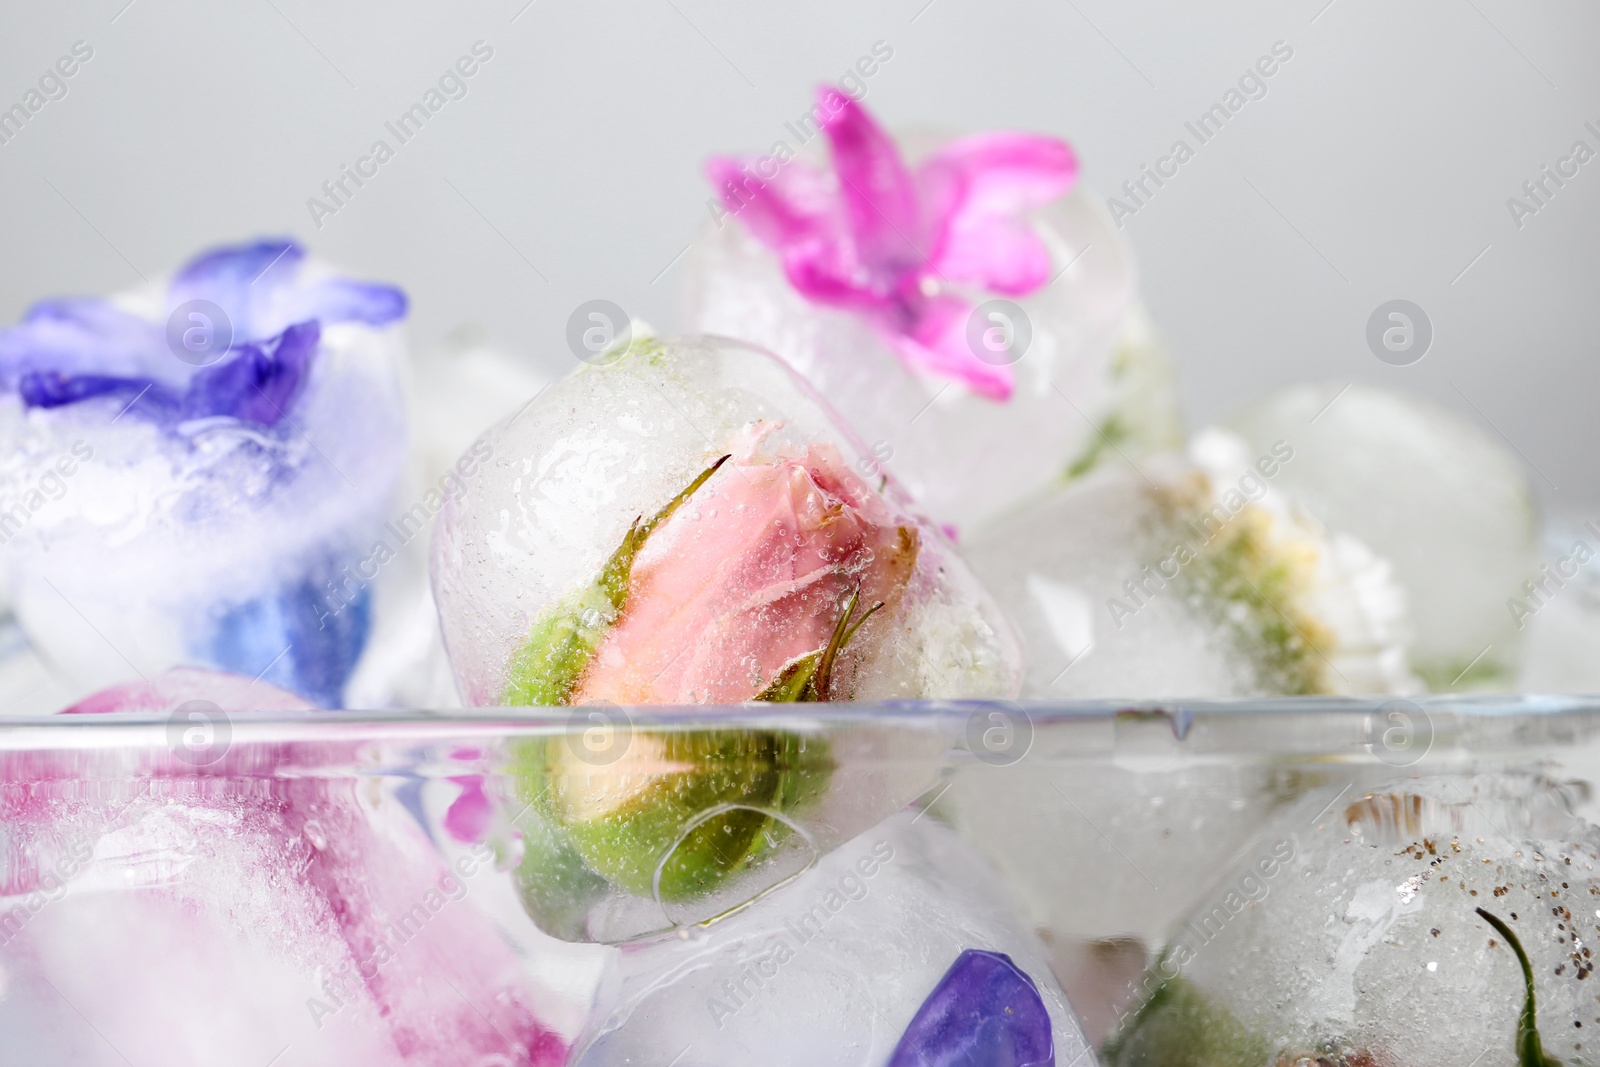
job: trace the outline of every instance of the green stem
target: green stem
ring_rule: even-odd
[[[1525,989],[1525,1001],[1519,1017],[1517,1036],[1517,1046],[1519,1067],[1561,1067],[1561,1061],[1544,1053],[1537,1028],[1535,988],[1531,964],[1518,938],[1501,919],[1480,907],[1475,909],[1478,915],[1502,935],[1513,950],[1523,974]]]

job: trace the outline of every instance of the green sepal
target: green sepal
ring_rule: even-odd
[[[813,681],[824,650],[817,649],[797,657],[784,666],[768,686],[753,698],[757,702],[806,702],[815,700]]]
[[[501,702],[507,706],[551,706],[568,704],[571,693],[607,633],[625,609],[633,560],[652,532],[669,517],[731,457],[726,454],[714,462],[649,520],[636,519],[594,580],[560,599],[535,621],[523,646],[515,653],[508,668],[508,683]]]
[[[519,752],[515,773],[519,791],[543,829],[525,855],[520,883],[526,908],[549,930],[572,927],[572,916],[599,896],[591,879],[649,898],[656,893],[656,870],[660,868],[660,900],[670,903],[696,900],[776,850],[789,837],[789,827],[768,812],[794,817],[824,795],[834,766],[824,741],[787,732],[730,728],[721,730],[633,731],[622,759],[599,767],[584,763],[565,735],[529,741]],[[707,811],[734,806],[693,826]]]
[[[523,854],[514,876],[514,883],[524,907],[546,933],[563,940],[586,941],[589,908],[606,895],[608,883],[590,869],[559,828],[543,817],[521,819],[518,824],[522,836]]]
[[[774,680],[753,699],[758,702],[816,702],[829,700],[832,670],[839,653],[871,615],[884,606],[883,602],[877,602],[852,623],[851,619],[859,598],[859,587],[848,597],[827,643],[822,647],[797,657],[784,666]]]

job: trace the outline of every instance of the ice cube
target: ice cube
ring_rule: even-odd
[[[1600,891],[1600,830],[1573,817],[1568,790],[1536,774],[1482,774],[1406,779],[1363,796],[1319,789],[1260,836],[1246,858],[1190,917],[1141,984],[1146,999],[1107,1055],[1113,1063],[1298,1063],[1446,1065],[1476,1062],[1487,1067],[1544,1062],[1519,1053],[1519,1015],[1533,1008],[1546,1053],[1568,1062],[1585,1062],[1596,1015],[1589,944],[1600,934],[1594,902]],[[1517,958],[1524,950],[1532,965],[1526,973]]]
[[[1243,849],[1285,808],[1321,782],[1297,770],[1270,765],[1204,764],[1182,758],[1185,746],[1174,737],[1175,718],[1125,713],[1109,724],[1065,735],[1039,723],[1026,757],[1015,763],[978,764],[958,775],[936,808],[1016,891],[1031,927],[1047,933],[1064,983],[1073,969],[1095,965],[1086,955],[1111,948],[1109,963],[1118,964],[1125,954],[1159,949],[1194,904],[1199,891],[1226,873]],[[1096,995],[1115,1002],[1122,989],[1097,989]]]
[[[854,103],[840,105],[824,89],[817,110],[824,136],[794,160],[714,160],[711,168],[725,207],[693,245],[686,278],[686,321],[692,329],[741,338],[769,348],[807,377],[937,520],[965,529],[1062,477],[1071,467],[1083,471],[1112,452],[1107,442],[1130,452],[1177,438],[1176,393],[1142,311],[1132,308],[1136,287],[1132,256],[1096,195],[1080,186],[1059,196],[1077,169],[1068,146],[1052,139],[994,132],[960,140],[913,134],[897,145]],[[969,203],[984,205],[954,228],[970,227],[969,258],[946,259],[960,242],[941,229],[940,175],[954,157],[971,167]],[[885,320],[916,319],[923,302],[953,317],[938,329],[947,349],[938,370],[912,357]],[[771,249],[773,231],[791,225],[805,237],[781,256]],[[1035,236],[1049,269],[1029,278],[1031,244],[1019,232]],[[980,243],[992,269],[988,286],[973,283]],[[861,152],[871,156],[873,181],[848,177]],[[955,367],[977,357],[971,378],[1009,378],[1008,385],[968,381]],[[986,151],[1005,159],[999,176],[982,170]],[[820,274],[809,299],[794,282]],[[768,218],[762,199],[783,201]],[[833,259],[812,253],[826,239]],[[1059,155],[1071,166],[1053,171]],[[820,149],[830,139],[831,160]]]
[[[683,727],[632,721],[621,709],[579,708],[566,731],[515,743],[499,806],[515,825],[523,855],[517,877],[523,905],[543,930],[567,940],[622,943],[720,920],[933,788],[953,738],[942,730],[907,730],[879,723],[802,724],[764,718],[745,725]]]
[[[1328,535],[1311,517],[1264,495],[1256,457],[1246,455],[1206,466],[1173,457],[1156,457],[1131,468],[1110,468],[1043,496],[972,534],[964,549],[975,570],[1021,627],[1028,654],[1024,695],[1034,698],[1232,696],[1272,693],[1402,692],[1414,687],[1406,666],[1404,604],[1381,561],[1352,539]]]
[[[80,690],[182,664],[210,665],[268,679],[325,705],[337,704],[367,641],[372,607],[364,569],[374,567],[375,541],[404,459],[404,425],[395,360],[405,297],[393,287],[348,281],[306,258],[293,242],[266,240],[199,256],[168,281],[116,299],[46,300],[0,336],[0,516],[15,612],[31,643]]]
[[[493,347],[467,332],[442,349],[425,352],[414,358],[411,394],[411,460],[384,536],[397,553],[372,587],[374,624],[368,650],[346,688],[346,707],[448,708],[461,706],[446,654],[428,574],[428,544],[434,512],[482,471],[487,448],[477,439],[490,425],[513,412],[549,383],[527,360]]]
[[[610,702],[618,704],[733,702],[755,699],[879,699],[1011,695],[1020,674],[1015,639],[997,609],[936,527],[916,515],[903,494],[798,376],[768,354],[736,342],[705,338],[635,341],[573,372],[484,436],[489,468],[444,504],[433,551],[434,588],[459,689],[469,705]]]
[[[82,693],[68,683],[46,663],[28,641],[27,637],[13,616],[0,617],[0,717],[15,715],[47,715],[70,703]]]
[[[907,811],[833,852],[805,874],[707,930],[625,950],[608,1010],[580,1063],[592,1066],[675,1062],[678,1067],[717,1067],[749,1064],[842,1065],[1000,1063],[1065,1065],[1094,1062],[1077,1022],[1049,971],[1041,947],[1013,916],[1002,882],[944,826]],[[984,1012],[982,987],[1000,990]],[[1004,1020],[1027,1024],[1005,1033]],[[1037,1054],[1041,1045],[1053,1053],[1053,1059]]]
[[[1499,443],[1464,419],[1407,395],[1358,384],[1328,383],[1290,387],[1255,403],[1229,423],[1257,454],[1284,440],[1295,452],[1274,480],[1274,488],[1298,500],[1330,529],[1355,537],[1392,565],[1394,579],[1406,592],[1414,627],[1413,667],[1431,690],[1511,689],[1521,646],[1517,622],[1506,601],[1525,595],[1523,584],[1533,573],[1539,524],[1524,466]]]
[[[579,1018],[593,989],[551,986],[510,945],[543,947],[525,921],[514,939],[495,921],[497,896],[510,902],[510,884],[492,847],[435,842],[396,795],[350,770],[358,755],[352,742],[226,744],[226,732],[214,733],[205,761],[174,743],[167,752],[129,747],[103,752],[10,754],[0,765],[0,811],[10,839],[0,874],[1,1022],[8,1035],[0,1062],[161,1063],[299,1063],[549,1064],[566,1063],[568,1043],[550,1020]],[[185,726],[202,700],[307,709],[305,703],[249,680],[184,672],[93,698],[73,711],[169,711]],[[210,702],[211,727],[225,726],[229,714]]]
[[[1593,562],[1600,553],[1600,536],[1592,520],[1581,524],[1569,521],[1553,524],[1544,541],[1544,565],[1535,577],[1535,591],[1509,599],[1508,606],[1523,631],[1525,650],[1517,691],[1537,693],[1600,693],[1600,608],[1600,566]]]
[[[1066,489],[1058,490],[973,533],[963,548],[975,571],[1004,606],[1023,634],[1028,663],[1023,695],[1030,698],[1220,696],[1245,694],[1257,687],[1249,661],[1176,589],[1167,589],[1164,577],[1148,577],[1169,553],[1180,523],[1166,517],[1161,491],[1146,484],[1138,474],[1109,469]]]

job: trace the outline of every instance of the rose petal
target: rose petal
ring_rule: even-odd
[[[573,696],[574,704],[605,700],[624,705],[656,703],[735,703],[755,698],[790,661],[825,645],[851,592],[857,588],[866,602],[894,600],[908,578],[917,547],[883,502],[850,471],[835,449],[815,445],[801,458],[727,463],[694,497],[692,507],[681,509],[656,530],[634,561],[625,613],[598,647]]]

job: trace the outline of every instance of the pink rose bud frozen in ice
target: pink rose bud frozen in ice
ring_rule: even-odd
[[[1013,634],[953,549],[801,379],[765,352],[717,338],[634,341],[627,353],[580,367],[488,434],[494,458],[479,478],[442,511],[432,548],[435,591],[459,689],[469,704],[720,703],[760,700],[943,698],[1013,695],[1019,666]]]
[[[866,622],[867,612],[899,599],[915,565],[918,530],[902,523],[830,445],[811,446],[797,458],[757,455],[761,439],[776,426],[753,427],[736,454],[656,531],[634,559],[625,613],[599,646],[574,695],[576,703],[735,703],[766,695],[789,664],[829,648],[836,629]],[[837,656],[809,667],[814,689],[822,699],[848,698],[850,690]],[[874,637],[869,625],[857,641]],[[834,650],[849,660],[851,647]]]

